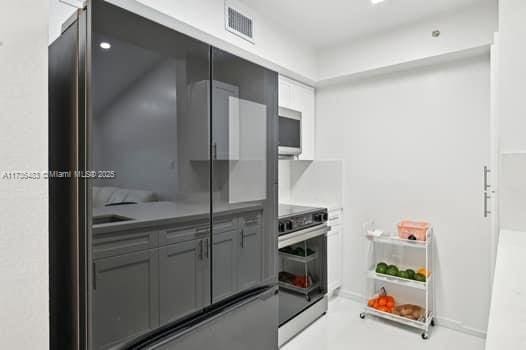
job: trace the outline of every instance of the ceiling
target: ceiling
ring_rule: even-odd
[[[299,38],[313,48],[321,48],[331,46],[363,36],[391,29],[395,27],[417,21],[443,13],[452,11],[483,2],[494,2],[498,0],[387,0],[374,6],[369,0],[244,0],[242,1],[262,15],[272,20],[281,27]]]

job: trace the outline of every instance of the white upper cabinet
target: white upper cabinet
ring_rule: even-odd
[[[298,159],[305,160],[314,160],[315,148],[315,93],[313,88],[305,86],[299,86],[297,89],[297,97],[299,105],[299,109],[302,113],[302,152]]]
[[[278,103],[280,107],[284,107],[293,109],[292,104],[293,106],[292,97],[292,85],[289,80],[281,76],[279,76],[279,80],[278,89],[279,90]]]
[[[279,76],[279,106],[299,111],[302,113],[302,152],[298,159],[303,160],[314,160],[315,146],[315,92],[314,88],[302,84],[287,78],[283,76]]]

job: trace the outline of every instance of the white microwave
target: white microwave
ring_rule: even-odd
[[[283,107],[279,107],[279,148],[278,150],[279,156],[292,157],[301,155],[302,150],[301,136],[302,126],[302,116],[301,112]]]

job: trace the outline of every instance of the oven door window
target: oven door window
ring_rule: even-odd
[[[280,249],[279,253],[280,261],[279,279],[280,295],[279,320],[281,325],[293,318],[324,296],[327,290],[326,273],[326,236],[322,235]]]
[[[294,119],[286,117],[279,117],[279,145],[283,147],[300,148],[301,146],[301,120]]]

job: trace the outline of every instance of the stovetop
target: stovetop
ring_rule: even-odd
[[[297,215],[312,213],[324,210],[324,208],[303,206],[287,204],[279,204],[278,217],[280,219],[281,219]]]
[[[328,219],[327,209],[325,208],[312,207],[284,204],[279,204],[278,231],[279,235],[282,235],[294,232],[303,229],[319,225],[325,225]]]

